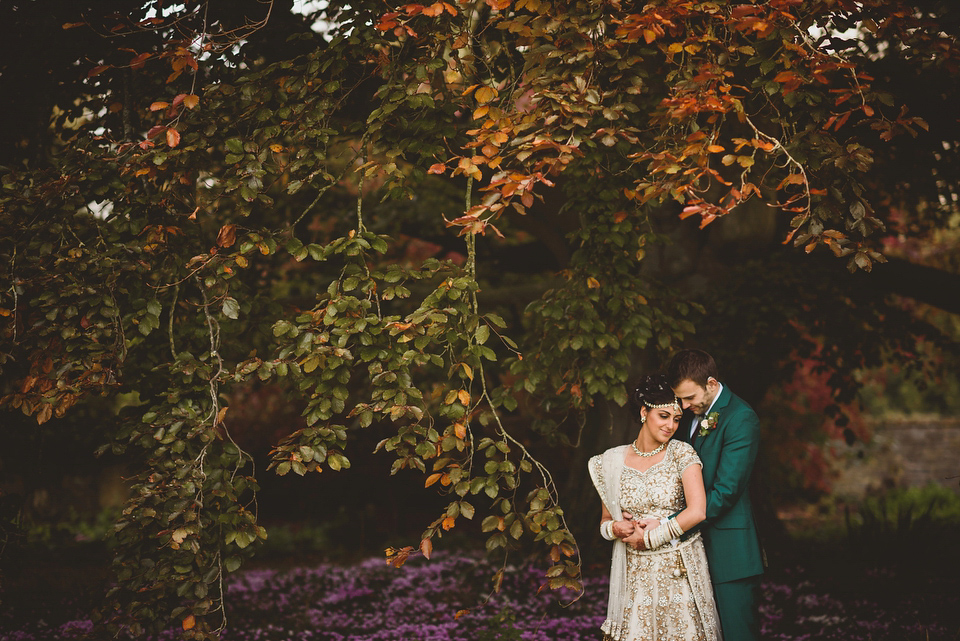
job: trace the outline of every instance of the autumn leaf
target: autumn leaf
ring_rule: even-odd
[[[440,480],[442,473],[435,473],[430,475],[429,475],[425,481],[424,486],[426,488],[431,486]]]
[[[495,99],[498,94],[497,90],[488,86],[483,86],[476,90],[475,94],[475,98],[479,104],[483,105]]]
[[[433,548],[431,539],[428,538],[421,540],[420,549],[421,552],[425,558],[429,559],[432,553]]]
[[[217,245],[224,248],[232,246],[235,242],[236,238],[236,225],[232,224],[224,224],[221,228],[218,234],[217,241]]]
[[[165,109],[171,105],[167,102],[163,101],[157,101],[152,103],[149,107],[149,111],[157,111]]]
[[[189,109],[194,109],[199,103],[199,96],[192,94],[188,94],[183,99],[183,104]]]
[[[442,14],[444,10],[443,3],[441,2],[437,2],[427,7],[422,10],[423,15],[434,17],[438,16]]]
[[[194,615],[188,615],[182,622],[182,626],[183,630],[190,630],[195,627],[196,622]]]
[[[165,137],[166,135],[166,141],[169,147],[174,148],[178,146],[180,142],[181,137],[179,132],[175,128],[171,127],[166,130]]]

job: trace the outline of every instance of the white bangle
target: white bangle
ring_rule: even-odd
[[[602,537],[606,540],[612,541],[616,538],[613,532],[613,522],[612,520],[613,519],[601,522],[600,527],[600,533]]]

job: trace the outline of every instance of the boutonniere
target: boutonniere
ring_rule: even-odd
[[[712,430],[716,427],[719,417],[719,412],[711,412],[700,421],[698,434],[702,437],[707,435]]]

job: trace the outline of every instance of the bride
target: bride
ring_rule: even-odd
[[[633,443],[612,448],[590,459],[588,465],[591,478],[602,500],[601,535],[613,543],[613,549],[607,617],[601,628],[606,641],[720,641],[721,635],[701,534],[689,531],[705,519],[706,500],[700,460],[691,445],[671,438],[678,427],[681,414],[680,404],[663,375],[646,376],[632,396],[639,411],[640,431]],[[615,521],[611,515],[623,516]]]

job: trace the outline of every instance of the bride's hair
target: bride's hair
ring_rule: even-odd
[[[676,396],[668,383],[666,375],[660,373],[643,376],[633,387],[630,399],[635,415],[639,415],[640,409],[645,406],[649,408],[655,405],[661,405],[668,404],[676,400]]]

